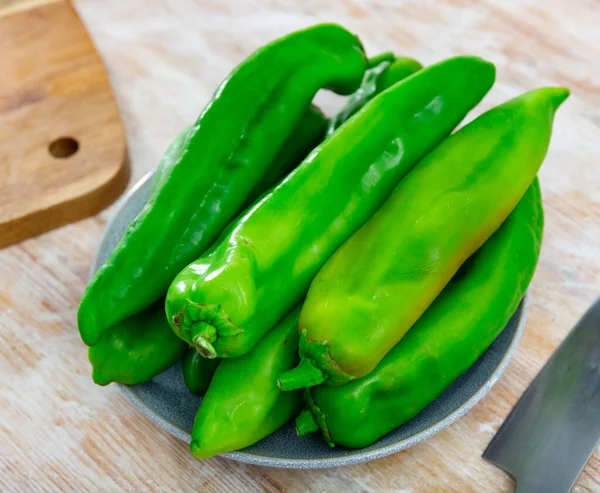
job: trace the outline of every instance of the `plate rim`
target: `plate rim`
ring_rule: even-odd
[[[319,469],[353,465],[381,458],[406,449],[432,436],[452,424],[467,413],[489,392],[505,371],[521,339],[526,323],[530,300],[530,292],[528,288],[521,301],[521,311],[515,333],[499,363],[489,377],[470,398],[466,400],[454,411],[424,430],[391,444],[373,450],[360,452],[361,449],[347,449],[349,453],[341,457],[329,458],[307,459],[273,458],[242,451],[235,451],[219,454],[218,457],[223,457],[247,464],[278,468],[301,469]],[[88,280],[97,272],[102,247],[120,214],[133,195],[149,180],[154,176],[156,168],[142,176],[118,201],[110,218],[106,223],[90,264]],[[140,411],[167,432],[188,444],[191,436],[179,427],[148,407],[136,393],[133,386],[117,383],[121,390]]]

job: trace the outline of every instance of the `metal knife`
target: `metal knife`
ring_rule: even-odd
[[[516,481],[518,493],[568,493],[576,481],[600,440],[600,297],[572,330],[551,357],[521,397],[484,452],[483,457],[512,475]]]

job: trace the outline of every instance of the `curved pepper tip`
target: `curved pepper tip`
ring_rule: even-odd
[[[570,94],[570,90],[564,87],[557,86],[543,87],[532,90],[509,102],[524,102],[532,107],[537,107],[539,111],[548,112],[551,121],[553,118],[556,111],[569,96]]]
[[[564,87],[547,87],[554,111],[556,111],[561,104],[570,96],[570,90]]]
[[[325,382],[326,378],[325,373],[320,369],[308,358],[302,358],[298,366],[280,375],[278,382],[278,387],[284,391],[289,391],[318,385]]]

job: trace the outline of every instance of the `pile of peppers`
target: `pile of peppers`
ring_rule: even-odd
[[[564,87],[538,88],[485,112],[455,132],[456,127],[490,90],[495,80],[495,65],[478,57],[458,56],[424,67],[417,61],[388,52],[368,58],[359,39],[340,25],[321,24],[282,37],[257,50],[230,73],[198,117],[168,148],[158,167],[148,201],[84,292],[77,316],[82,341],[88,345],[93,380],[101,385],[117,382],[132,385],[147,381],[182,360],[182,376],[191,394],[203,396],[192,430],[191,453],[201,458],[247,447],[295,419],[299,436],[318,431],[328,444],[354,448],[366,447],[419,413],[480,357],[507,324],[529,285],[539,257],[544,222],[538,172],[548,150],[555,111],[570,94]],[[321,88],[349,97],[343,109],[328,119],[311,101]]]

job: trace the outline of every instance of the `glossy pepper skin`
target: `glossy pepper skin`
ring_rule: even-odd
[[[368,446],[389,432],[411,419],[436,398],[459,376],[470,367],[490,345],[505,326],[516,309],[533,275],[540,251],[543,227],[543,214],[539,185],[537,178],[514,210],[495,233],[461,268],[446,287],[405,336],[383,359],[371,373],[366,376],[338,387],[323,385],[307,389],[305,396],[309,407],[297,418],[297,428],[300,436],[320,429],[327,443],[353,448]]]
[[[92,376],[95,383],[101,385],[106,385],[112,382],[118,382],[130,385],[138,384],[151,379],[158,374],[166,370],[182,357],[188,345],[175,336],[169,328],[164,313],[164,303],[160,300],[147,309],[111,327],[107,330],[99,343],[88,350],[88,357],[93,367]]]
[[[197,413],[192,430],[190,448],[193,455],[200,458],[204,458],[249,446],[277,430],[295,416],[303,408],[302,392],[285,393],[280,391],[277,385],[277,378],[280,372],[290,368],[297,363],[297,347],[298,339],[297,324],[299,312],[299,306],[285,317],[249,352],[243,356],[221,361]]]
[[[96,345],[107,328],[144,308],[162,296],[177,273],[212,244],[250,195],[292,131],[300,122],[316,92],[325,87],[341,94],[350,94],[358,88],[367,65],[361,44],[355,36],[338,25],[323,24],[278,39],[258,50],[238,66],[221,85],[187,135],[178,158],[166,169],[144,208],[131,225],[105,264],[96,274],[84,294],[78,313],[78,324],[82,340],[89,346]]]
[[[164,304],[162,300],[108,328],[99,343],[89,349],[88,355],[93,368],[93,380],[101,385],[117,382],[132,385],[144,382],[163,372],[178,361],[187,344],[173,334],[164,312]],[[298,126],[292,133],[279,153],[272,166],[265,174],[249,199],[253,200],[271,187],[302,161],[306,156],[323,138],[326,132],[328,122],[319,109],[311,105]],[[175,163],[189,131],[189,127],[181,132],[167,149],[157,169],[153,182],[153,189],[162,186],[162,177],[167,175],[166,170]],[[189,357],[183,361],[184,376],[193,365],[208,367],[210,375],[201,376],[207,373],[201,368],[197,377],[192,377],[192,372],[188,373],[188,388],[203,392],[202,385],[207,386],[214,371],[215,364],[202,361]]]
[[[472,107],[478,103],[493,84],[495,72],[492,64],[474,57],[457,57],[424,69],[380,94],[316,148],[298,168],[239,219],[225,236],[205,255],[182,271],[174,280],[167,294],[166,311],[175,333],[208,357],[236,357],[248,352],[282,316],[303,298],[313,277],[335,250],[379,208],[396,184],[415,163],[450,133]]]
[[[283,389],[306,387],[323,382],[336,385],[367,375],[416,321],[441,291],[465,260],[482,245],[509,215],[534,179],[546,155],[551,135],[554,112],[569,94],[564,88],[542,88],[525,94],[487,112],[448,138],[422,160],[399,184],[386,202],[373,217],[332,256],[312,282],[299,321],[301,365],[279,379]]]
[[[182,372],[186,386],[193,395],[199,396],[203,396],[206,392],[209,386],[215,371],[221,360],[217,359],[211,359],[203,358],[194,348],[190,348],[185,354],[182,363]]]

